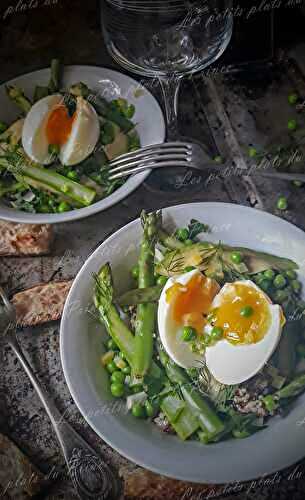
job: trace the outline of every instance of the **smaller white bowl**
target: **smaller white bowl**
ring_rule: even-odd
[[[136,113],[133,119],[137,126],[142,146],[161,143],[165,141],[165,123],[162,111],[157,101],[148,90],[135,80],[121,73],[103,67],[85,66],[65,66],[63,80],[63,87],[67,88],[72,84],[82,81],[99,94],[110,100],[120,96],[125,98],[136,107]],[[128,178],[125,184],[109,196],[87,207],[59,214],[33,214],[6,207],[0,200],[0,219],[22,223],[36,223],[41,224],[46,223],[50,224],[81,219],[102,211],[114,205],[130,194],[141,185],[150,173],[150,170]],[[36,85],[47,85],[50,73],[50,69],[43,69],[15,78],[6,84],[20,86],[31,99]],[[18,118],[18,108],[7,98],[4,83],[0,88],[0,119],[5,122],[11,123]]]

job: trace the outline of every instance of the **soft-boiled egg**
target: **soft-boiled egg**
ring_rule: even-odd
[[[263,368],[277,347],[285,320],[281,307],[272,303],[267,295],[255,284],[251,281],[238,281],[226,284],[216,296],[211,306],[212,324],[206,327],[207,335],[214,326],[222,331],[223,338],[205,349],[205,358],[206,366],[214,377],[220,382],[227,385],[239,384],[251,378]]]
[[[159,300],[158,313],[158,324],[159,334],[163,345],[169,356],[180,366],[184,368],[195,366],[202,360],[202,355],[192,352],[189,343],[182,341],[182,331],[184,326],[191,326],[198,332],[198,336],[203,334],[207,321],[205,317],[210,309],[212,302],[220,287],[217,282],[212,279],[206,277],[196,269],[187,273],[169,279],[164,287]]]
[[[159,300],[158,315],[158,322],[159,334],[164,348],[173,361],[183,368],[198,367],[204,363],[216,380],[225,385],[233,385],[241,383],[251,378],[262,369],[272,355],[278,344],[285,321],[281,307],[273,304],[267,295],[254,283],[248,280],[228,283],[221,289],[216,281],[206,277],[197,270],[169,279],[163,290]],[[183,326],[191,326],[197,331],[197,342],[205,344],[205,352],[201,353],[190,348],[192,343],[182,340]]]
[[[50,145],[57,146],[59,153],[59,159],[63,165],[71,166],[80,163],[92,153],[97,143],[100,132],[100,127],[98,117],[94,109],[91,104],[81,97],[77,98],[75,111],[71,117],[62,95],[56,94],[57,95],[48,96],[40,100],[32,107],[27,116],[23,127],[22,138],[22,145],[27,155],[35,162],[47,165],[54,161],[54,157],[49,150]]]

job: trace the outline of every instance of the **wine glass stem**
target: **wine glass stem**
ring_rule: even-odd
[[[164,79],[160,79],[160,84],[162,89],[164,100],[166,116],[167,126],[167,141],[175,141],[179,139],[178,118],[178,98],[181,82],[181,77],[171,77]]]

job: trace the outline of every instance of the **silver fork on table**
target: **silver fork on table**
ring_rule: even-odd
[[[154,169],[176,167],[190,168],[199,170],[203,172],[210,170],[217,172],[220,176],[224,172],[225,164],[219,165],[210,158],[202,146],[196,143],[184,142],[170,142],[148,146],[132,152],[124,154],[113,160],[109,164],[109,179],[114,180],[122,178],[142,172],[148,169]],[[277,179],[305,181],[305,174],[267,171],[263,169],[239,169],[233,168],[232,175],[258,176]]]
[[[88,444],[70,425],[59,412],[54,403],[45,390],[38,381],[29,363],[25,357],[22,351],[16,336],[16,312],[14,307],[9,300],[1,286],[0,287],[0,302],[1,306],[0,315],[0,337],[10,345],[31,381],[51,421],[60,444],[67,464],[69,473],[76,492],[80,499],[85,500],[115,500],[120,498],[120,480],[116,478],[109,467],[95,452]]]

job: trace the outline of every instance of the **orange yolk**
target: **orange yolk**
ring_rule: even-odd
[[[57,105],[54,109],[50,114],[46,126],[46,133],[49,144],[61,146],[65,144],[70,136],[73,123],[76,114],[75,112],[71,118],[65,105]]]
[[[213,311],[214,317],[213,325],[223,328],[224,332],[224,337],[233,344],[251,344],[256,343],[263,339],[270,325],[271,320],[270,313],[268,306],[268,299],[254,288],[245,285],[237,284],[232,284],[230,289],[221,299],[221,303],[219,307]],[[247,317],[241,314],[242,309],[246,307],[251,307],[253,313]]]
[[[202,275],[195,274],[185,286],[177,282],[166,291],[166,301],[173,304],[173,318],[176,323],[183,326],[190,326],[196,329],[197,333],[201,334],[206,322],[205,316],[208,312],[211,306],[211,304],[220,287],[217,282]]]

